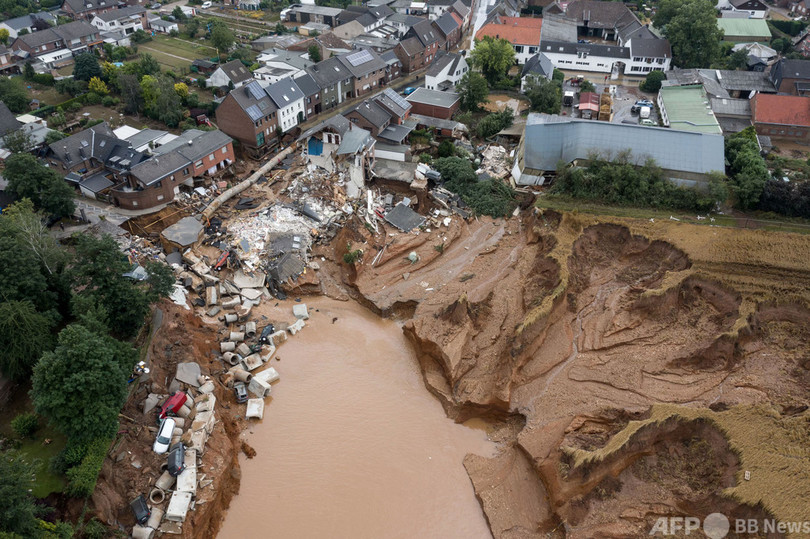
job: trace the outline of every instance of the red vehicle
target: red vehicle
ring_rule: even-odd
[[[162,406],[159,415],[159,419],[164,419],[170,416],[176,416],[178,411],[180,410],[188,398],[185,392],[179,391],[174,394],[175,395],[170,396]]]
[[[217,261],[213,267],[214,271],[221,271],[225,266],[228,259],[230,255],[230,251],[223,251]]]

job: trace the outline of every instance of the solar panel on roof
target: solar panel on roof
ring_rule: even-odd
[[[251,81],[247,86],[248,90],[254,99],[260,100],[266,95],[264,91],[257,81]]]
[[[373,56],[366,50],[362,50],[351,54],[346,57],[350,64],[355,67],[367,62],[373,60]]]
[[[256,121],[262,117],[263,115],[259,108],[255,105],[251,105],[245,109],[246,112],[250,117],[252,121]]]
[[[409,102],[390,88],[386,88],[383,93],[390,99],[398,106],[405,110],[409,109],[411,106]]]

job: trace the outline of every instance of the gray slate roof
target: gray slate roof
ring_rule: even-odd
[[[524,66],[521,75],[524,76],[531,74],[542,76],[550,79],[553,74],[553,65],[550,59],[544,53],[537,53],[528,60]]]
[[[203,133],[192,140],[192,145],[187,143],[177,150],[182,156],[190,160],[188,161],[194,162],[199,160],[218,150],[227,144],[232,142],[231,138],[220,130],[203,132]]]
[[[541,41],[540,46],[540,51],[545,52],[549,52],[571,54],[575,55],[579,52],[586,52],[592,56],[597,56],[624,59],[629,59],[631,56],[629,48],[612,45],[570,43],[549,41]]]
[[[736,116],[743,116],[751,118],[751,107],[749,99],[719,98],[714,97],[710,98],[712,111],[717,115]]]
[[[131,168],[131,174],[146,186],[148,186],[165,177],[192,164],[192,160],[184,156],[177,151],[173,151],[168,153],[157,156],[142,162]]]
[[[305,96],[308,97],[320,92],[321,88],[319,87],[317,83],[312,76],[308,74],[304,74],[294,79],[294,82]]]
[[[422,45],[426,47],[433,43],[440,41],[436,31],[428,20],[426,19],[411,27],[410,32],[418,38]]]
[[[2,21],[3,24],[17,31],[18,31],[24,28],[30,28],[38,19],[43,20],[53,25],[57,19],[52,13],[46,12],[38,12],[40,13],[35,13]]]
[[[131,144],[116,137],[107,123],[102,123],[53,143],[49,147],[57,159],[69,165],[74,165],[91,157],[104,162],[115,148],[120,145],[126,148],[131,148]]]
[[[672,58],[672,53],[670,44],[667,39],[651,38],[641,38],[637,37],[630,40],[630,49],[632,57],[663,58]]]
[[[369,131],[355,126],[352,128],[350,123],[350,129],[344,132],[342,140],[336,152],[337,155],[354,154],[369,146],[373,145],[373,140]]]
[[[145,13],[146,11],[142,6],[133,5],[99,14],[95,16],[107,23],[108,22],[134,16],[139,16]]]
[[[566,7],[566,15],[570,18],[575,19],[578,23],[582,23],[587,20],[589,28],[598,28],[611,29],[618,28],[637,20],[636,16],[627,8],[623,2],[610,2],[594,0],[575,0]]]
[[[457,12],[463,20],[470,12],[470,8],[464,4],[461,0],[456,0],[451,6],[453,10]]]
[[[242,87],[232,90],[230,94],[238,104],[254,122],[259,118],[268,115],[272,112],[278,110],[272,99],[268,96],[264,88],[256,81],[251,81]]]
[[[252,78],[252,74],[244,65],[240,60],[233,60],[220,66],[219,69],[222,69],[226,76],[235,84],[239,83]]]
[[[450,33],[459,28],[459,24],[458,23],[449,12],[445,12],[439,17],[434,21],[435,26],[447,37]]]
[[[390,114],[381,106],[373,100],[366,100],[349,111],[349,113],[355,111],[373,125],[379,129],[384,125],[389,122],[391,118]]]
[[[541,42],[545,41],[554,42],[568,42],[577,43],[577,30],[576,23],[568,19],[563,15],[554,15],[544,13],[543,22],[541,29]]]
[[[369,53],[365,62],[355,66],[350,60],[350,58],[356,58],[361,51],[355,51],[337,56],[338,60],[343,64],[345,68],[349,71],[357,78],[361,78],[370,73],[386,68],[386,62],[381,59],[378,53],[370,49],[362,49]]]
[[[425,20],[423,17],[419,17],[396,12],[389,16],[386,20],[387,22],[394,23],[402,24],[406,26],[410,27],[421,22]]]
[[[74,39],[84,38],[98,33],[98,29],[85,21],[76,21],[55,27],[52,30],[64,40],[68,42]],[[34,35],[35,35],[40,32],[35,32]],[[70,43],[66,43],[67,46]]]
[[[524,161],[527,168],[544,171],[555,170],[559,161],[569,162],[587,158],[594,152],[600,155],[615,155],[628,149],[632,151],[631,159],[640,164],[652,157],[661,168],[668,170],[702,174],[724,170],[724,140],[721,135],[690,132],[671,129],[616,123],[600,122],[543,114],[529,114],[524,139]]]
[[[400,44],[403,49],[408,56],[415,56],[420,52],[425,50],[425,47],[420,40],[416,37],[410,37],[406,39],[401,41]]]
[[[117,5],[119,3],[114,0],[64,0],[64,3],[70,6],[75,13],[82,13],[86,11],[90,11],[95,9],[104,8]]]
[[[21,127],[22,125],[4,103],[0,101],[0,137],[5,136],[7,133],[15,131]]]
[[[265,88],[265,90],[270,97],[280,109],[285,107],[296,101],[305,97],[303,93],[298,87],[292,79],[285,78]]]
[[[450,107],[460,99],[459,95],[455,93],[435,90],[431,90],[421,87],[407,97],[407,100],[412,103],[418,103],[431,105],[446,108]]]
[[[320,88],[324,89],[342,80],[346,80],[352,76],[351,72],[339,61],[337,57],[333,57],[306,68],[307,73],[311,75],[318,84]]]

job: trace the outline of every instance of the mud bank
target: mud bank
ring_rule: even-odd
[[[356,244],[363,242],[372,256],[385,245],[386,251],[376,265],[364,263],[344,273],[345,283],[383,315],[406,315],[404,331],[416,348],[425,383],[456,421],[485,416],[505,442],[496,458],[468,457],[464,461],[495,537],[622,537],[646,535],[657,516],[712,513],[800,518],[797,500],[810,505],[810,481],[803,481],[786,497],[774,477],[793,484],[788,457],[764,457],[766,438],[752,444],[735,421],[749,416],[753,429],[768,429],[774,438],[810,443],[810,431],[786,424],[793,415],[807,421],[810,363],[798,343],[807,341],[810,272],[801,259],[810,247],[807,237],[614,219],[615,223],[599,223],[592,217],[535,212],[521,220],[457,222],[448,229],[417,236],[385,236],[385,244],[360,230],[342,232]],[[649,422],[654,406],[672,406],[671,419]],[[412,265],[404,257],[414,250],[421,258]],[[802,465],[810,465],[810,457],[803,451]]]
[[[262,422],[251,423],[243,438],[257,453],[253,459],[241,458],[242,476],[241,489],[228,510],[219,537],[260,537],[269,532],[278,537],[455,537],[489,537],[488,527],[462,463],[468,452],[487,457],[495,455],[495,444],[487,440],[485,432],[458,425],[447,418],[439,403],[425,390],[416,358],[399,325],[382,319],[353,302],[341,302],[325,298],[306,298],[311,317],[306,328],[278,350],[281,360],[272,362],[283,378],[274,388]],[[289,301],[278,306],[289,310]],[[266,314],[273,319],[272,308]]]

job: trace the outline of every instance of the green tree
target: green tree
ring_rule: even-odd
[[[3,45],[8,45],[8,42],[10,35],[8,30],[4,28],[0,28],[0,43],[5,44]]]
[[[512,125],[514,117],[513,109],[507,107],[502,111],[490,114],[478,123],[477,130],[478,136],[482,138],[487,138]]]
[[[36,73],[30,61],[26,62],[23,68],[23,78],[29,81],[33,80]]]
[[[0,454],[0,536],[7,537],[11,539],[33,537],[37,535],[38,522],[37,515],[38,511],[30,492],[34,485],[35,477],[35,467],[15,451],[5,451]]]
[[[172,11],[172,15],[177,21],[181,21],[181,22],[186,20],[186,16],[180,6],[176,6]]]
[[[139,113],[144,103],[142,89],[139,83],[137,75],[127,74],[121,74],[118,79],[122,100],[124,104],[125,111],[130,114],[134,114]]]
[[[321,61],[322,57],[321,56],[321,52],[319,47],[316,43],[309,46],[308,51],[309,59],[313,62],[317,63]]]
[[[73,73],[74,78],[78,80],[90,81],[94,77],[102,77],[102,71],[97,58],[93,53],[84,53],[75,57],[75,61]]]
[[[233,33],[224,22],[217,21],[212,27],[210,37],[211,44],[221,53],[226,53],[234,43],[235,38]]]
[[[673,61],[679,68],[698,68],[710,66],[720,57],[723,33],[717,25],[716,10],[713,3],[709,0],[661,0],[654,22],[655,26],[661,29],[669,41],[672,48]]]
[[[5,148],[12,153],[20,153],[29,151],[34,145],[33,141],[29,133],[22,129],[18,129],[14,131],[10,131],[4,136],[2,138]]]
[[[747,70],[748,66],[748,51],[742,48],[732,52],[725,58],[725,67],[730,70]]]
[[[555,80],[539,79],[530,84],[526,94],[531,103],[531,110],[549,114],[559,114],[562,101],[562,91],[561,83]]]
[[[727,138],[725,146],[725,155],[728,162],[730,175],[729,186],[736,199],[736,205],[744,209],[750,209],[755,207],[759,201],[766,183],[770,176],[766,163],[760,154],[759,147],[753,127],[750,127],[740,132]]]
[[[83,442],[112,437],[117,430],[119,413],[126,397],[127,380],[137,355],[133,348],[108,336],[98,334],[79,324],[71,324],[59,333],[57,347],[51,352],[45,353],[34,369],[32,381],[31,397],[36,411],[72,440]]]
[[[660,90],[663,81],[666,77],[663,71],[656,70],[650,72],[640,84],[640,89],[645,92],[656,93]]]
[[[47,146],[53,143],[63,139],[68,135],[63,132],[58,131],[54,130],[50,130],[47,134],[44,141]]]
[[[458,157],[448,157],[439,159],[434,162],[434,167],[442,176],[443,182],[452,182],[457,183],[472,182],[476,181],[477,177],[473,168],[468,160]]]
[[[88,90],[102,96],[109,94],[109,90],[106,84],[98,77],[92,77],[88,84]]]
[[[483,39],[476,40],[475,47],[471,54],[474,66],[478,67],[486,78],[490,85],[494,85],[500,78],[506,75],[509,70],[515,63],[515,53],[511,44],[507,41],[503,39],[496,39],[486,35]]]
[[[465,111],[477,111],[481,103],[487,102],[488,88],[486,80],[480,73],[469,71],[463,75],[458,84],[456,90],[459,95],[461,109]]]
[[[160,65],[156,59],[152,55],[147,53],[140,54],[140,59],[138,63],[139,72],[142,76],[147,75],[154,75],[159,74],[161,70]]]
[[[32,155],[25,153],[20,153],[11,155],[6,161],[6,169],[4,175],[8,181],[8,191],[18,198],[29,198],[35,206],[50,214],[61,217],[72,215],[75,210],[75,205],[73,199],[73,191],[56,171],[46,166]]]
[[[29,100],[25,89],[22,84],[20,79],[10,79],[7,77],[0,77],[0,101],[4,103],[13,112],[18,113],[22,113],[26,111],[28,106]]]
[[[583,80],[580,85],[579,90],[580,93],[591,92],[596,92],[596,88],[595,86],[591,81],[587,80]]]
[[[194,39],[200,27],[200,23],[198,19],[192,18],[187,20],[184,29],[189,38]]]
[[[51,336],[52,320],[46,316],[37,312],[35,306],[29,301],[2,301],[0,305],[0,344],[4,352],[0,355],[0,370],[7,378],[17,381],[23,381],[29,377],[35,364],[43,353],[51,348]]]

